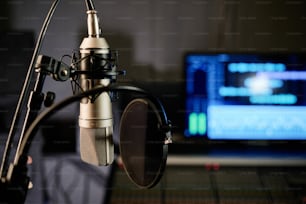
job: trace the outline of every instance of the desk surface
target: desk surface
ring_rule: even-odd
[[[282,158],[272,157],[246,157],[240,156],[242,157],[236,156],[215,156],[193,155],[168,155],[167,165],[171,165],[176,166],[174,165],[187,166],[205,166],[210,165],[215,166],[213,165],[222,166],[253,166],[260,167],[260,166],[264,167],[282,166],[293,167],[297,167],[306,166],[306,157],[292,157],[290,156]]]

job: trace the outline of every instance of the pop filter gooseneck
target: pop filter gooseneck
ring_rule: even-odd
[[[166,114],[162,105],[158,99],[141,89],[133,86],[113,85],[109,87],[97,87],[70,97],[52,106],[37,116],[37,117],[29,127],[26,132],[18,153],[18,157],[24,154],[24,150],[28,142],[33,140],[34,134],[39,125],[57,111],[72,103],[80,100],[85,97],[99,93],[109,91],[135,93],[143,95],[145,98],[134,99],[126,107],[121,119],[120,130],[120,143],[121,157],[122,157],[126,172],[132,181],[141,188],[150,188],[157,184],[161,177],[166,164],[168,144],[172,142],[171,133],[171,125],[167,118]],[[140,147],[140,151],[132,151],[136,149]],[[135,121],[134,117],[139,118]]]

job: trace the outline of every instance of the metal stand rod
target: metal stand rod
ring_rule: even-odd
[[[18,155],[19,150],[24,138],[25,131],[27,130],[30,125],[36,118],[41,107],[44,97],[42,90],[45,79],[45,75],[38,73],[36,81],[34,88],[31,92],[28,101],[27,106],[27,110],[25,116],[20,138],[15,155],[15,159],[13,163],[11,163],[6,173],[6,177],[1,179],[0,186],[0,203],[4,202],[7,203],[23,203],[25,200],[28,188],[29,181],[29,177],[27,175],[27,163],[28,151],[30,147],[31,142],[29,139],[27,142],[22,155]]]
[[[21,114],[22,108],[24,108],[25,103],[29,94],[30,87],[32,79],[34,72],[34,66],[44,38],[49,24],[54,13],[59,2],[59,0],[55,0],[52,5],[46,17],[41,30],[34,50],[30,64],[28,70],[20,96],[18,102],[14,115],[11,125],[9,134],[7,140],[3,156],[0,168],[0,179],[4,178],[6,173],[7,169],[6,169],[10,159],[10,155],[11,151],[12,143],[16,134],[18,123],[21,119]]]

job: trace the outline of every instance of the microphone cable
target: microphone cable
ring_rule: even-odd
[[[95,8],[93,2],[90,0],[85,0],[87,10],[95,10]]]
[[[82,92],[76,95],[73,95],[53,105],[49,108],[44,111],[36,117],[36,118],[29,127],[26,132],[23,140],[17,153],[19,157],[23,154],[25,150],[28,151],[28,147],[27,149],[26,146],[33,139],[34,135],[33,133],[36,131],[39,125],[57,111],[72,103],[80,100],[85,97],[95,94],[104,92],[113,91],[125,92],[142,94],[156,105],[160,107],[158,107],[159,112],[163,115],[161,117],[163,125],[165,125],[169,122],[167,118],[167,116],[163,107],[160,101],[155,97],[144,90],[140,88],[132,86],[124,85],[114,85],[109,87],[101,86]]]

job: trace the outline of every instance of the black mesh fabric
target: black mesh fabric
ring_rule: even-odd
[[[165,156],[164,145],[164,141],[165,137],[159,129],[160,123],[160,118],[157,110],[147,101],[143,99],[135,99],[129,103],[125,109],[121,119],[120,130],[120,152],[126,172],[132,181],[137,185],[141,187],[148,188],[153,187],[158,182],[164,168],[165,163],[164,160]]]

